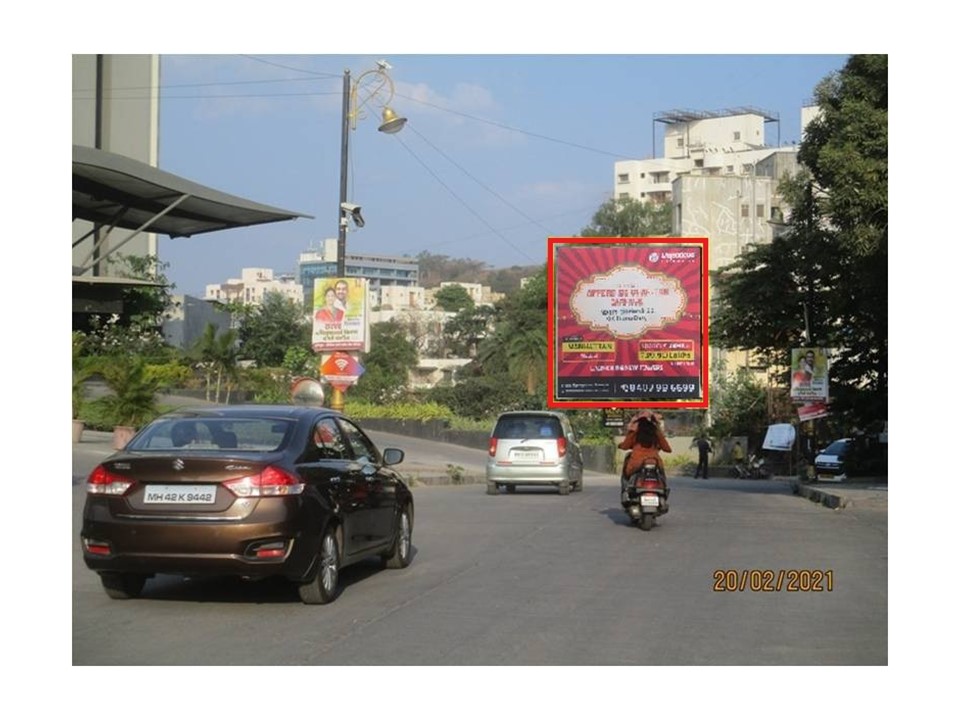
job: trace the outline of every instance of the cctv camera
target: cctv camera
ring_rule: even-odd
[[[343,202],[341,205],[342,210],[343,210],[350,214],[356,227],[363,227],[365,223],[361,213],[361,207],[357,204]]]

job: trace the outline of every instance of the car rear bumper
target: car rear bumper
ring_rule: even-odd
[[[574,481],[570,472],[570,465],[566,463],[547,465],[511,465],[488,462],[486,468],[486,481],[501,484],[557,484],[567,481]]]
[[[304,537],[295,509],[274,503],[268,511],[254,514],[241,521],[186,520],[175,523],[169,521],[155,522],[148,519],[117,517],[87,508],[80,536],[84,562],[89,569],[100,572],[132,572],[146,574],[164,573],[186,575],[232,575],[255,578],[279,575],[294,579],[305,577],[317,553],[317,538]],[[271,555],[258,558],[256,551],[267,545]]]

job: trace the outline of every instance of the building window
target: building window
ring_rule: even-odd
[[[619,195],[619,199],[624,200],[628,199],[630,197],[629,193],[620,193]]]
[[[726,170],[727,174],[733,174],[734,172],[734,166],[726,166]]]
[[[643,179],[645,178],[645,173],[641,173],[640,178]]]
[[[765,217],[765,206],[762,204],[757,204],[756,209],[756,217],[761,218]]]
[[[630,182],[629,181],[629,174],[619,174],[618,177],[618,183],[622,183],[621,184]]]
[[[734,139],[734,141],[739,141],[741,138],[741,134],[738,130],[733,133]]]
[[[679,148],[683,148],[684,146],[684,141],[682,137],[678,137],[677,140],[677,147]]]
[[[704,167],[704,163],[703,159],[696,159],[695,162],[695,167],[700,168]]]
[[[745,218],[749,217],[749,205],[747,204],[742,204],[741,207],[741,217]]]

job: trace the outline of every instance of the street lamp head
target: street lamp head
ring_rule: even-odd
[[[404,126],[408,119],[398,116],[394,110],[389,107],[385,107],[382,114],[383,121],[378,130],[387,134],[393,134],[399,132]]]

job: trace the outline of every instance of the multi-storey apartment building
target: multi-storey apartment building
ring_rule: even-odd
[[[670,202],[673,207],[673,233],[679,236],[710,238],[710,269],[716,269],[732,262],[748,244],[770,241],[780,230],[790,210],[777,189],[783,176],[798,172],[797,145],[769,146],[764,143],[765,124],[779,122],[778,115],[751,108],[739,108],[718,112],[673,111],[656,114],[655,121],[664,125],[663,157],[644,160],[618,161],[614,169],[614,198],[632,197],[645,202]],[[816,108],[804,108],[800,117],[804,127],[816,115]]]
[[[243,268],[239,279],[229,279],[223,283],[206,285],[204,299],[221,302],[237,301],[247,305],[262,305],[264,296],[269,293],[277,292],[299,304],[304,302],[303,286],[291,275],[281,275],[275,278],[273,270],[266,268]]]
[[[345,259],[345,274],[349,277],[361,277],[369,280],[369,287],[372,293],[378,292],[381,287],[388,286],[415,287],[419,282],[419,264],[414,258],[366,254],[348,254]],[[303,289],[304,297],[312,297],[315,279],[337,277],[337,239],[324,239],[319,250],[312,249],[300,254],[298,262],[298,280]]]

